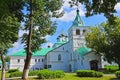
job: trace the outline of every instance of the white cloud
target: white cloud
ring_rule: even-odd
[[[65,11],[65,13],[61,18],[60,16],[59,20],[69,22],[69,21],[73,21],[76,15],[76,10],[75,9],[69,12]],[[85,12],[81,10],[80,11],[80,16],[85,16]]]
[[[115,7],[116,10],[119,11],[120,11],[120,3],[117,3]]]
[[[64,0],[64,3],[61,9],[59,9],[61,10],[59,11],[64,10],[65,13],[64,14],[62,17],[55,19],[56,20],[66,21],[65,22],[73,21],[76,15],[76,11],[77,7],[75,6],[74,5],[71,9],[70,6],[69,1],[71,0]],[[85,9],[83,5],[79,3],[79,6],[80,16],[85,16]]]
[[[21,40],[19,39],[18,41],[13,44],[13,48],[11,48],[8,50],[8,54],[12,54],[23,49],[25,47],[23,46],[25,45],[21,44]]]

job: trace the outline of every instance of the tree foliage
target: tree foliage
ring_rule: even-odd
[[[62,1],[60,0],[34,0],[33,3],[33,25],[32,42],[31,40],[32,48],[31,46],[32,51],[38,50],[39,49],[41,44],[45,42],[45,36],[47,35],[51,35],[55,32],[56,26],[56,22],[53,22],[51,19],[51,17],[58,17],[62,16],[63,13],[58,13],[60,12],[56,11],[60,9],[62,5]],[[26,14],[28,15],[25,15],[25,28],[24,26],[23,30],[29,31],[30,19],[30,13]],[[23,43],[25,43],[27,47],[27,45],[28,33],[25,33],[22,38]],[[30,4],[29,0],[26,0],[26,5],[28,12],[30,12]]]
[[[45,37],[45,36],[50,35],[51,35],[55,32],[56,28],[56,23],[51,20],[51,17],[58,17],[62,16],[62,12],[60,13],[57,11],[61,8],[62,4],[62,0],[25,0],[25,7],[27,8],[27,12],[28,12],[25,16],[24,14],[24,19],[25,27],[22,29],[25,30],[29,33],[25,33],[22,38],[22,42],[25,44],[25,48],[27,56],[26,55],[26,60],[23,72],[23,74],[22,78],[25,80],[28,78],[29,69],[30,65],[31,57],[32,57],[32,53],[37,50],[40,49],[40,45],[45,42],[46,42]]]
[[[13,43],[17,41],[18,37],[18,31],[20,26],[20,22],[22,19],[22,11],[21,11],[23,4],[21,4],[22,2],[22,0],[9,0],[11,1],[5,0],[0,0],[0,54],[2,62],[2,73],[1,80],[5,80],[5,61],[4,56],[7,52],[9,48],[13,46]]]
[[[115,22],[112,26],[110,23],[110,22],[103,23],[99,25],[97,26],[99,27],[90,28],[86,34],[85,39],[86,37],[86,42],[87,46],[91,48],[98,53],[103,55],[108,61],[109,62],[115,61],[115,62],[119,64],[120,67],[120,61],[119,63],[120,59],[120,54],[119,56],[120,49],[120,45],[119,47],[120,41],[120,19],[117,17],[115,17]]]
[[[75,5],[79,5],[76,3],[79,2],[83,4],[84,6],[85,4],[86,11],[86,15],[87,17],[90,16],[103,13],[106,18],[108,18],[109,21],[113,21],[115,17],[114,16],[115,11],[116,13],[115,6],[116,4],[120,2],[120,0],[71,0],[70,2],[71,6]]]

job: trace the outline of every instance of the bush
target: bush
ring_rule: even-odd
[[[41,70],[38,75],[38,78],[41,79],[50,79],[57,78],[61,78],[65,76],[65,73],[62,71],[58,70],[54,71],[46,70]]]
[[[35,71],[30,71],[29,74],[29,76],[35,76],[39,74],[40,70],[33,70]]]
[[[11,73],[19,71],[18,69],[11,69],[7,72],[10,73]]]
[[[22,72],[17,71],[17,72],[10,73],[9,77],[21,77],[22,76]]]
[[[120,78],[120,71],[116,71],[115,74],[117,78]]]
[[[103,73],[102,72],[98,72],[93,70],[77,70],[76,74],[78,75],[76,76],[83,77],[102,77],[103,75]]]

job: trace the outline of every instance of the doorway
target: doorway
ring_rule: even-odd
[[[95,70],[98,71],[98,60],[93,60],[91,61],[90,62],[90,66],[91,70]]]

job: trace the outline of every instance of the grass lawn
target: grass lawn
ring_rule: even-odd
[[[120,79],[117,79],[114,75],[110,76],[104,76],[100,78],[96,78],[86,77],[77,77],[75,73],[66,73],[66,76],[64,78],[56,79],[43,79],[46,80],[120,80]],[[42,79],[32,78],[30,79],[28,80],[40,80]],[[23,80],[21,79],[12,79],[15,80]]]
[[[108,71],[109,69],[112,70],[118,70],[120,68],[118,66],[114,66],[110,65],[111,66],[104,66]]]
[[[114,76],[116,75],[111,75],[113,76],[110,75],[104,76],[100,78],[96,78],[86,77],[79,77],[75,75],[77,74],[73,73],[66,73],[66,76],[64,78],[56,79],[43,79],[45,80],[120,80],[120,79],[118,79]],[[41,80],[36,78],[30,78],[32,79],[28,79],[31,80]],[[6,78],[10,77],[9,76],[9,73],[6,73]],[[21,79],[12,79],[15,80],[23,80]],[[0,72],[0,78],[1,76],[1,70]]]

